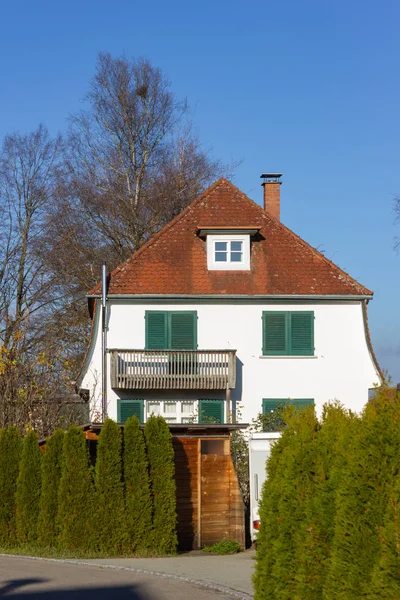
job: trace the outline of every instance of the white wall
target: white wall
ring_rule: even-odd
[[[108,305],[108,348],[139,349],[145,347],[145,310],[198,310],[198,349],[237,349],[237,384],[231,395],[232,401],[238,403],[241,422],[250,422],[261,410],[262,398],[314,398],[317,411],[321,411],[323,403],[331,399],[338,399],[347,407],[359,412],[368,400],[368,391],[379,379],[366,342],[361,302],[345,302],[289,304],[162,304],[131,304],[127,301],[109,300]],[[314,328],[315,357],[262,357],[262,310],[313,310],[315,315]],[[80,387],[94,390],[93,397],[98,401],[93,406],[95,410],[100,410],[99,396],[101,389],[101,339],[99,329],[94,335],[92,348],[88,356],[89,366]],[[109,417],[117,419],[116,402],[118,395],[109,387],[107,392]],[[155,398],[157,393],[120,393],[120,397]],[[202,392],[189,397],[223,397],[223,392]],[[188,393],[174,394],[176,400],[188,398]]]

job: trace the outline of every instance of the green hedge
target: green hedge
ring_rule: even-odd
[[[126,490],[125,501],[125,507],[128,549],[132,551],[145,552],[152,549],[152,517],[153,505],[150,486],[149,468],[144,436],[139,421],[136,416],[132,416],[126,421],[124,429],[124,477]]]
[[[124,545],[126,533],[124,506],[124,490],[122,478],[122,439],[120,426],[110,419],[106,419],[100,434],[97,446],[97,454],[95,470],[95,485],[96,491],[95,498],[97,547],[100,552],[110,554],[118,554],[122,552]]]
[[[0,430],[0,543],[3,548],[20,546],[35,553],[38,548],[81,555],[88,552],[108,555],[129,554],[162,554],[175,552],[177,545],[176,518],[176,488],[174,476],[174,453],[171,433],[163,418],[149,418],[144,433],[136,416],[127,420],[123,436],[119,425],[108,418],[103,425],[97,445],[95,463],[91,464],[87,441],[82,429],[72,425],[67,432],[58,429],[46,442],[43,456],[35,433],[31,431],[22,439],[18,430],[14,428]]]
[[[63,461],[62,472],[59,489],[58,518],[57,523],[59,530],[58,544],[62,549],[86,551],[94,549],[95,544],[94,521],[94,488],[89,461],[88,451],[84,434],[78,427],[71,426],[65,435],[63,447]]]
[[[152,415],[147,421],[144,429],[149,463],[151,488],[153,499],[153,539],[152,550],[162,554],[175,552],[177,547],[177,538],[176,525],[177,521],[176,508],[176,489],[174,459],[174,452],[172,444],[172,437],[168,425],[162,417]]]
[[[264,486],[260,506],[261,527],[258,538],[256,564],[254,579],[255,599],[354,600],[361,598],[400,598],[400,552],[396,543],[399,533],[397,509],[400,491],[398,477],[400,470],[400,399],[391,390],[382,389],[359,418],[336,403],[326,405],[321,420],[316,419],[312,408],[285,415],[286,426],[279,441],[274,445],[267,466],[267,479]]]
[[[22,439],[18,429],[14,427],[0,430],[0,544],[5,545],[15,544],[16,539],[16,497],[17,481],[22,449]]]
[[[35,432],[31,431],[24,437],[16,491],[16,530],[18,543],[27,543],[36,541],[37,537],[37,528],[39,512],[39,507],[41,491],[41,466],[42,454],[38,443],[38,439]]]
[[[45,452],[42,461],[42,484],[39,513],[38,532],[38,540],[40,544],[46,547],[51,547],[57,538],[58,533],[56,520],[58,509],[58,494],[62,471],[63,455],[64,431],[58,428],[51,437],[47,440]]]

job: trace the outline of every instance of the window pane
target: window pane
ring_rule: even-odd
[[[147,409],[148,415],[155,414],[155,415],[159,415],[160,411],[160,403],[158,402],[148,402],[147,407]]]
[[[237,251],[241,252],[242,250],[242,242],[240,241],[232,241],[231,244],[231,251]]]
[[[192,413],[194,409],[194,403],[192,402],[182,402],[182,413],[187,413],[185,414]]]
[[[226,262],[227,260],[227,252],[216,252],[215,254],[215,258],[216,262]]]
[[[176,418],[166,417],[165,420],[168,423],[174,423],[176,422]]]
[[[193,419],[191,418],[186,417],[182,417],[181,421],[184,425],[185,424],[193,423]]]
[[[231,252],[230,257],[231,255],[231,262],[241,262],[242,260],[242,253],[240,252]]]
[[[215,242],[215,250],[218,251],[226,251],[227,249],[227,242]]]
[[[176,412],[176,402],[164,402],[164,412],[166,413],[170,413],[175,414]]]

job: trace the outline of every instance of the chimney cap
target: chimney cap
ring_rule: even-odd
[[[265,182],[271,181],[275,181],[278,182],[280,178],[282,175],[282,173],[264,173],[260,175],[260,178],[264,179]]]

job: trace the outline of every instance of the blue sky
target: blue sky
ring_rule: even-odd
[[[178,98],[187,98],[191,106],[192,118],[204,146],[226,162],[241,160],[234,183],[260,204],[262,195],[259,176],[264,171],[283,172],[281,196],[283,222],[376,294],[369,306],[371,337],[382,367],[389,370],[395,382],[400,381],[400,256],[393,251],[395,232],[400,236],[400,225],[394,226],[394,198],[400,191],[399,48],[400,2],[385,0],[316,0],[244,1],[206,0],[200,3],[184,1],[88,0],[3,1],[0,28],[0,138],[11,131],[31,132],[41,121],[54,133],[65,130],[67,116],[79,109],[95,68],[98,51],[131,57],[146,56],[167,75]]]

